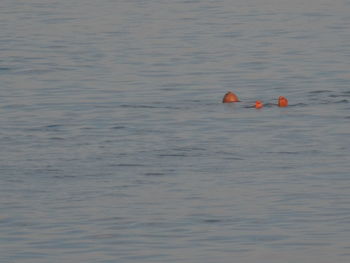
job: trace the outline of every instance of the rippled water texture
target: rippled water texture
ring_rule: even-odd
[[[268,0],[180,0],[169,1],[107,0],[29,0],[23,1],[1,0],[0,8],[0,262],[23,263],[106,262],[263,263],[346,263],[350,262],[350,71],[350,2],[343,0],[278,1]],[[229,89],[237,94],[242,102],[233,104],[221,104],[222,97]],[[289,108],[277,108],[277,98],[282,95],[289,99]],[[256,100],[262,100],[266,106],[258,111],[251,107]]]

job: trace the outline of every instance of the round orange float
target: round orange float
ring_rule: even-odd
[[[263,103],[261,101],[257,100],[255,103],[255,108],[258,109],[262,108],[263,107]]]
[[[235,96],[237,95],[231,92],[227,92],[223,98],[223,103],[226,103],[239,102],[239,100],[237,96]]]
[[[288,105],[288,101],[284,96],[280,96],[278,99],[278,106],[281,107],[287,107]]]

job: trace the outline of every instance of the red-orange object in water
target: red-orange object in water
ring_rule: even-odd
[[[231,92],[227,92],[223,98],[223,103],[226,103],[239,102],[239,100],[237,96],[235,94]]]
[[[281,107],[287,107],[288,105],[288,101],[284,96],[280,96],[278,99],[278,106]]]
[[[263,107],[263,103],[261,101],[257,100],[255,103],[255,108],[258,109],[262,108]]]

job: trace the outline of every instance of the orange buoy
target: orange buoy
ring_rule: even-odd
[[[284,96],[280,96],[278,99],[278,106],[281,107],[287,107],[288,105],[288,101]]]
[[[237,95],[231,92],[227,92],[223,98],[223,103],[226,103],[239,102],[239,100],[237,96],[235,96]]]
[[[258,109],[262,108],[263,107],[263,103],[261,101],[257,100],[255,103],[255,108]]]

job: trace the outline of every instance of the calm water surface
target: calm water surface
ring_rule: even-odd
[[[350,1],[342,0],[279,1],[267,0],[198,0],[150,1],[132,0],[31,0],[23,1],[1,0],[0,8],[0,261],[12,263],[114,262],[283,263],[303,262],[308,263],[350,262],[350,11]],[[235,91],[243,102],[232,105],[221,104],[222,95],[229,90]],[[275,107],[279,95],[287,96],[291,105],[286,108]],[[250,107],[258,98],[267,105],[259,111]]]

